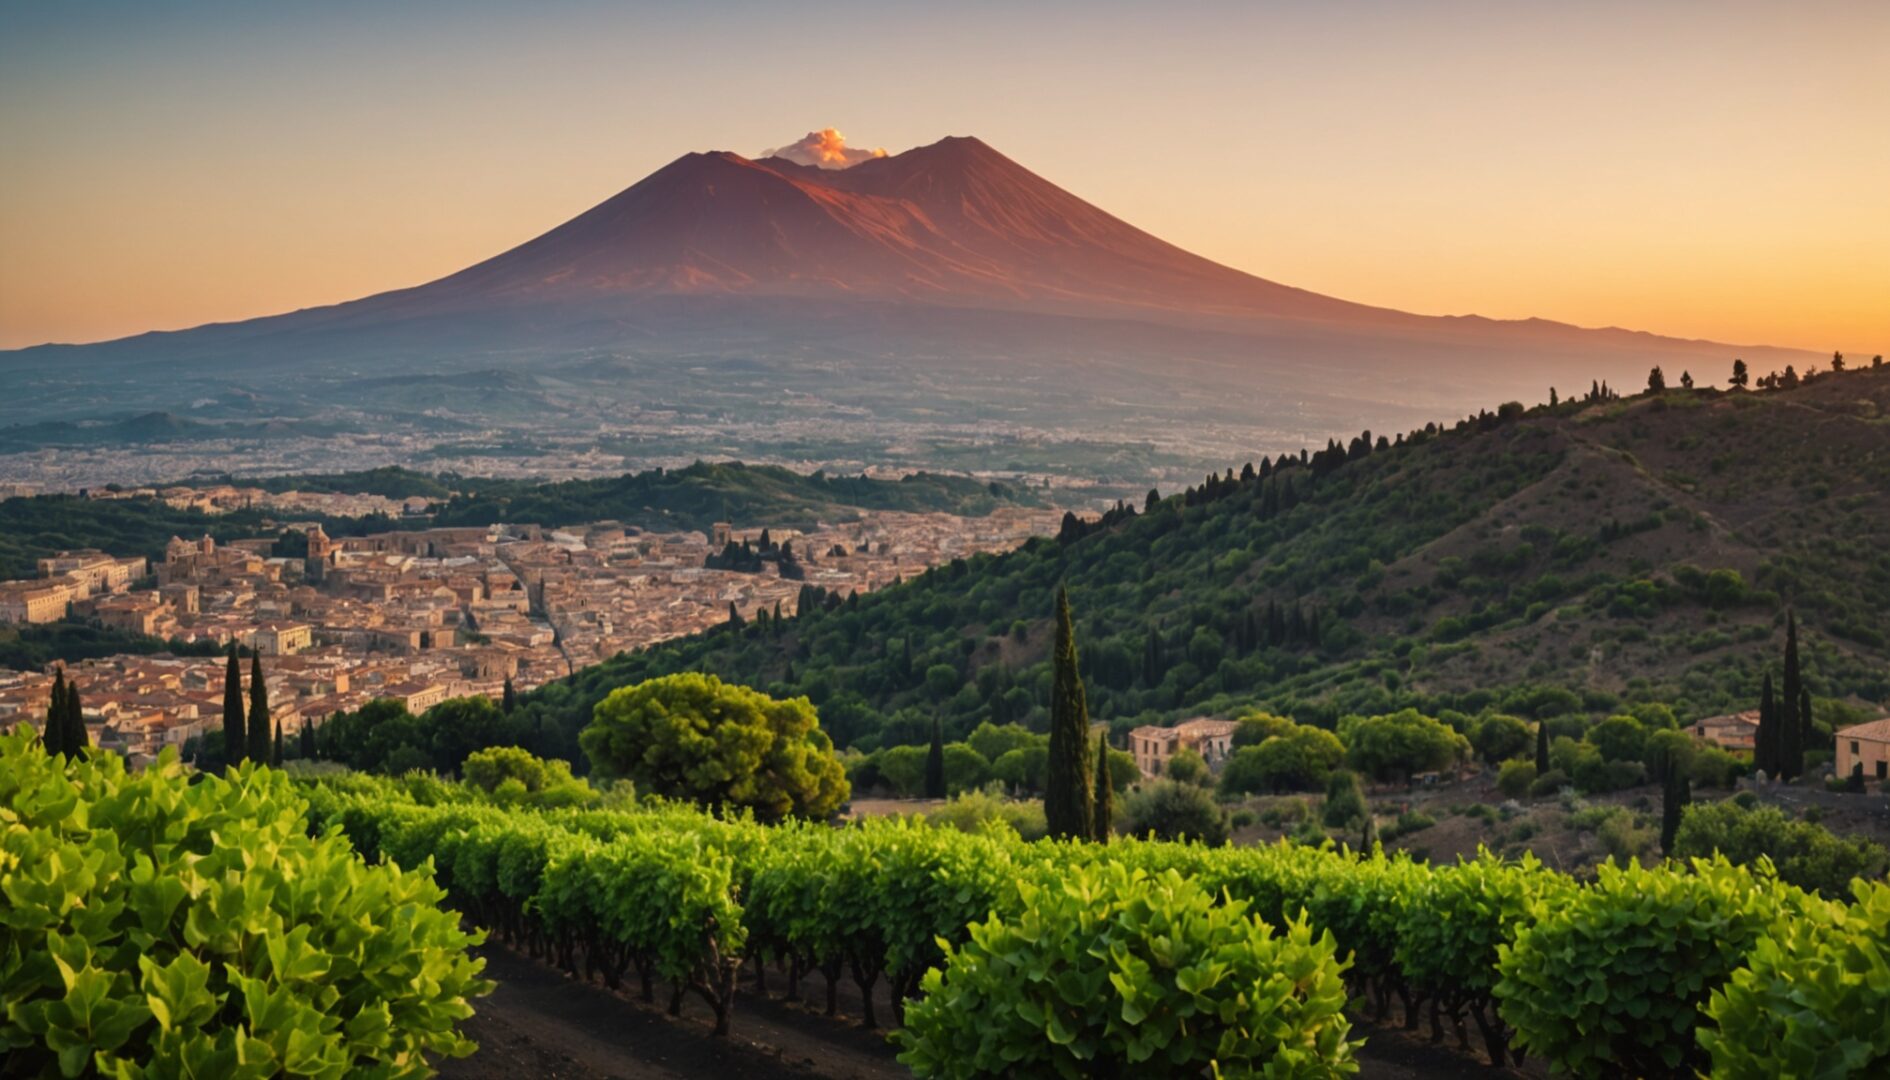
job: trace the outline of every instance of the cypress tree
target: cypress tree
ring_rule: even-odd
[[[55,681],[51,690],[45,721],[42,728],[41,737],[42,744],[48,754],[55,754],[64,752],[66,738],[64,732],[66,709],[65,680],[62,666],[55,671]]]
[[[1097,768],[1094,781],[1093,838],[1098,843],[1108,843],[1112,834],[1113,812],[1113,783],[1108,761],[1108,747],[1105,737],[1098,735],[1096,753]]]
[[[1778,766],[1778,730],[1777,711],[1771,673],[1766,671],[1763,681],[1758,730],[1755,734],[1754,767],[1755,771],[1764,771],[1768,777],[1776,778]]]
[[[1092,779],[1088,758],[1088,718],[1085,693],[1079,672],[1071,613],[1066,588],[1060,586],[1056,597],[1056,625],[1053,658],[1053,682],[1048,752],[1045,809],[1049,835],[1056,838],[1085,838],[1093,835]]]
[[[503,683],[502,700],[502,711],[507,714],[512,713],[517,703],[517,697],[515,688],[511,678],[506,676]]]
[[[223,707],[223,726],[226,763],[232,766],[242,763],[247,756],[247,732],[242,695],[241,679],[236,644],[232,642],[227,659]]]
[[[1803,743],[1800,707],[1803,692],[1798,654],[1795,614],[1788,611],[1788,624],[1783,679],[1777,717],[1778,736],[1776,742],[1779,755],[1778,767],[1780,777],[1788,780],[1796,778],[1803,770]]]
[[[1661,835],[1662,853],[1671,856],[1674,850],[1675,840],[1684,809],[1691,801],[1689,779],[1680,768],[1671,768],[1668,772],[1663,788]]]
[[[274,731],[269,762],[272,767],[280,768],[282,764],[284,751],[281,724],[278,719],[274,725]]]
[[[315,760],[317,755],[314,723],[310,721],[305,721],[299,730],[299,740],[300,756],[305,760]]]
[[[248,732],[246,753],[249,758],[261,764],[267,764],[271,757],[271,732],[270,713],[266,685],[260,664],[260,652],[253,652],[250,678]]]
[[[76,679],[66,683],[66,705],[63,727],[64,749],[67,754],[75,758],[82,755],[90,746],[88,732],[83,719],[83,711]]]
[[[946,787],[941,723],[935,719],[925,767],[924,784],[924,796],[929,799],[942,799],[946,797]]]
[[[1546,723],[1538,722],[1536,733],[1535,762],[1538,776],[1546,775],[1550,771],[1549,740]]]
[[[1802,689],[1799,711],[1801,725],[1799,741],[1800,754],[1818,740],[1812,714],[1812,700],[1808,688]]]

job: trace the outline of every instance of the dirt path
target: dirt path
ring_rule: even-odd
[[[627,995],[565,977],[561,972],[493,943],[479,950],[499,988],[479,1003],[465,1030],[481,1047],[471,1058],[441,1063],[441,1075],[449,1080],[549,1078],[553,1080],[809,1080],[900,1080],[910,1076],[881,1031],[867,1029],[853,1020],[825,1018],[819,1007],[821,979],[806,981],[808,1006],[744,991],[737,996],[729,1037],[714,1038],[707,1008],[690,1000],[679,1018]],[[1359,1055],[1361,1080],[1439,1080],[1456,1077],[1501,1078],[1516,1074],[1494,1070],[1477,1060],[1390,1029],[1360,1023],[1353,1034],[1367,1040]],[[841,1009],[857,1016],[859,995],[846,983],[841,996]],[[879,1014],[891,1015],[881,987]]]

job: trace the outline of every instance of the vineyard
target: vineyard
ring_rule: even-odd
[[[170,749],[152,766],[129,774],[118,756],[98,752],[78,760],[47,755],[30,729],[0,737],[0,1076],[401,1078],[428,1075],[430,1058],[467,1055],[475,1048],[455,1030],[473,1012],[468,1000],[490,990],[468,950],[480,937],[461,931],[459,914],[441,907],[445,894],[425,872],[365,863],[340,836],[311,837],[297,788],[280,772],[247,766],[220,777],[186,771]]]
[[[134,774],[110,753],[68,760],[21,732],[0,740],[0,1072],[11,1075],[407,1077],[474,1048],[457,1030],[487,990],[460,912],[516,948],[580,977],[680,1007],[698,997],[727,1033],[739,981],[823,979],[831,1015],[850,980],[867,1025],[892,1021],[900,1060],[920,1076],[1339,1076],[1354,1073],[1360,1040],[1347,1009],[1468,1041],[1472,1028],[1495,1063],[1537,1057],[1574,1076],[1881,1076],[1890,1057],[1890,884],[1858,882],[1853,903],[1831,900],[1718,858],[1652,868],[1604,866],[1592,882],[1492,856],[1435,868],[1400,856],[1288,845],[1242,848],[1131,840],[1108,844],[1022,841],[1003,828],[972,833],[885,818],[846,828],[796,821],[773,825],[654,800],[590,809],[498,807],[469,785],[345,774],[299,779],[248,766],[221,777],[190,773],[169,756]],[[890,989],[895,1016],[873,1015],[878,985]]]
[[[872,988],[890,984],[901,1060],[918,1075],[1198,1076],[1211,1062],[1221,1075],[1334,1076],[1352,1073],[1357,1042],[1345,1006],[1466,1039],[1472,1025],[1494,1062],[1536,1056],[1576,1076],[1869,1076],[1890,1059],[1890,885],[1860,882],[1854,904],[1829,900],[1719,859],[1652,868],[1608,866],[1586,884],[1525,861],[1491,857],[1436,868],[1395,856],[1285,845],[1249,849],[1128,840],[1107,845],[1022,841],[1001,829],[972,834],[883,819],[844,829],[805,823],[766,825],[657,801],[606,810],[504,810],[440,783],[342,776],[306,786],[311,828],[330,837],[337,826],[370,862],[432,866],[449,899],[502,939],[583,978],[630,986],[652,1001],[661,982],[672,1013],[692,994],[729,1030],[737,981],[784,970],[792,984],[820,975],[832,1013],[843,979],[860,987],[865,1023],[874,1024]]]

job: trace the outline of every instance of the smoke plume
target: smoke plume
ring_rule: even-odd
[[[885,149],[865,149],[846,146],[843,134],[833,127],[818,131],[810,132],[800,140],[785,146],[763,152],[762,157],[776,156],[801,164],[826,169],[843,169],[869,159],[887,156]]]

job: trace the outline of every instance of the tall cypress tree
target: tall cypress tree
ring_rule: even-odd
[[[1093,796],[1089,754],[1088,717],[1085,692],[1079,671],[1072,619],[1066,588],[1060,586],[1056,597],[1056,625],[1053,654],[1053,680],[1045,800],[1046,819],[1049,835],[1058,838],[1086,838],[1093,835]]]
[[[1536,733],[1535,762],[1538,776],[1546,775],[1550,771],[1549,740],[1546,723],[1538,721]]]
[[[502,711],[507,714],[512,713],[517,703],[516,691],[511,677],[507,676],[504,680],[502,695]]]
[[[1812,699],[1808,688],[1802,688],[1799,712],[1801,725],[1799,743],[1801,753],[1818,740],[1812,714]]]
[[[260,663],[260,652],[253,652],[250,679],[247,757],[261,764],[269,763],[271,756],[271,732],[270,713],[266,685]]]
[[[1096,749],[1096,774],[1094,779],[1093,838],[1097,843],[1108,843],[1112,834],[1113,812],[1113,783],[1108,760],[1108,746],[1105,737],[1099,734]]]
[[[1691,801],[1690,782],[1684,771],[1678,768],[1671,768],[1668,772],[1663,788],[1663,798],[1661,832],[1661,845],[1663,854],[1672,856],[1679,825],[1685,808]]]
[[[929,799],[942,799],[946,797],[946,787],[941,723],[935,719],[925,767],[924,782],[924,796]]]
[[[83,710],[76,678],[66,683],[66,706],[63,726],[64,748],[67,754],[75,758],[84,754],[89,747],[89,734],[83,719]]]
[[[247,757],[248,734],[246,726],[242,694],[241,677],[236,644],[232,642],[227,660],[223,704],[224,757],[227,763],[232,766],[242,763]]]
[[[300,729],[298,738],[301,759],[312,761],[317,758],[315,735],[315,724],[309,720],[305,720]]]
[[[1796,778],[1803,770],[1803,738],[1800,708],[1803,691],[1798,655],[1795,613],[1788,612],[1788,622],[1784,669],[1778,712],[1778,775],[1785,780]]]
[[[42,745],[48,754],[64,753],[66,739],[64,731],[66,711],[65,679],[62,666],[55,671],[55,680],[51,690],[47,711],[41,734]]]
[[[1755,734],[1754,769],[1765,772],[1768,777],[1776,778],[1778,766],[1778,729],[1777,710],[1771,673],[1767,671],[1764,675],[1758,728]]]
[[[281,724],[278,719],[274,724],[274,731],[269,762],[272,767],[280,768],[283,762],[284,750]]]

